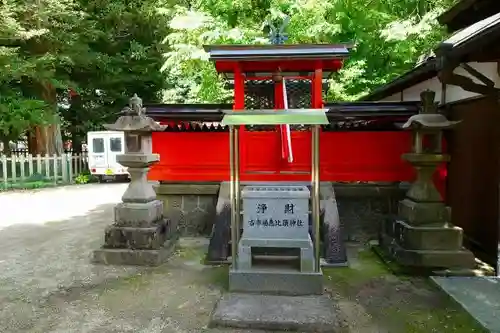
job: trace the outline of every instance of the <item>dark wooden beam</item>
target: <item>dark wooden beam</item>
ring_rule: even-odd
[[[499,12],[500,10],[500,1],[496,0],[462,0],[438,17],[439,24],[445,25],[450,33],[462,29]]]
[[[476,83],[470,78],[457,74],[453,73],[453,70],[443,70],[438,73],[438,77],[441,82],[451,85],[458,86],[467,91],[487,96],[495,95],[500,97],[500,89],[494,87]]]

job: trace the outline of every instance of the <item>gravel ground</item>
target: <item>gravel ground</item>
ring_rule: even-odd
[[[207,245],[207,239],[182,239],[179,248],[168,263],[156,268],[121,267],[94,265],[90,263],[90,253],[102,245],[104,227],[111,223],[114,204],[118,202],[128,184],[95,184],[24,192],[0,194],[1,219],[0,226],[0,332],[61,333],[83,332],[88,333],[203,333],[250,333],[250,331],[213,329],[206,328],[209,317],[227,282],[227,267],[206,267],[201,264]],[[362,333],[391,332],[481,332],[464,312],[450,304],[439,292],[420,280],[396,277],[388,272],[374,257],[358,247],[349,248],[351,268],[325,270],[325,276],[328,290],[337,301],[351,332]]]
[[[102,244],[104,227],[112,222],[113,205],[119,202],[127,184],[93,184],[87,185],[0,194],[0,205],[3,209],[0,225],[0,333],[27,332],[53,333],[90,332],[103,333],[112,332],[171,333],[190,332],[228,332],[223,330],[211,330],[206,328],[211,311],[220,294],[220,286],[226,279],[225,268],[207,267],[200,264],[206,245],[206,240],[182,240],[179,249],[169,263],[158,268],[118,267],[90,264],[90,253]]]

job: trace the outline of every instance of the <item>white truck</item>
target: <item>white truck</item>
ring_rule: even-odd
[[[124,147],[125,143],[124,132],[114,131],[95,131],[87,133],[88,159],[89,167],[91,174],[97,177],[100,182],[107,180],[128,180],[130,176],[126,168],[119,164],[116,160],[116,156],[124,153]]]

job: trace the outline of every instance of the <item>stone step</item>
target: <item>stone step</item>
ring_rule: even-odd
[[[337,307],[333,300],[326,295],[318,296],[284,296],[226,293],[217,304],[210,320],[210,327],[220,326],[233,328],[280,331],[315,332],[346,332]]]
[[[269,294],[288,295],[318,295],[323,293],[323,276],[322,271],[318,272],[301,272],[295,269],[281,266],[260,266],[247,270],[240,270],[231,268],[229,274],[229,290],[233,292],[243,292]]]

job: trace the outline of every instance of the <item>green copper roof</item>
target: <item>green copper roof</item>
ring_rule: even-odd
[[[295,110],[272,110],[238,111],[223,111],[225,114],[222,120],[222,124],[231,126],[238,125],[307,125],[325,125],[329,123],[325,113],[328,109],[299,109]]]

